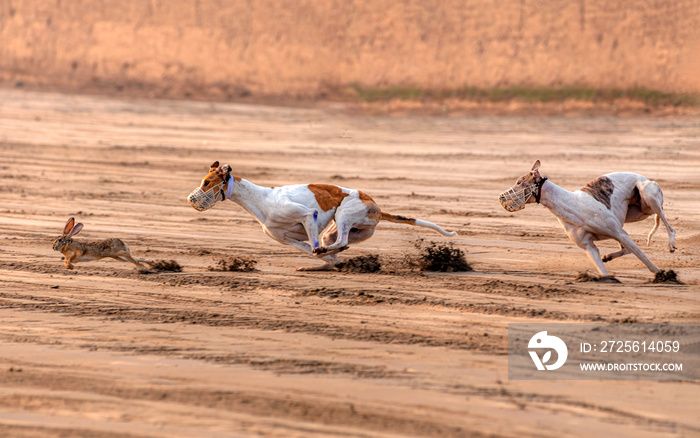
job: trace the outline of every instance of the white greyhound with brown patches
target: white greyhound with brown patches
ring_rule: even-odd
[[[211,166],[201,185],[188,196],[189,203],[198,211],[205,211],[218,202],[230,199],[239,205],[258,220],[266,234],[281,243],[293,246],[307,254],[314,255],[325,260],[326,265],[299,270],[329,270],[339,263],[336,254],[348,248],[348,245],[366,240],[373,235],[376,225],[382,220],[430,228],[446,236],[455,236],[457,232],[448,232],[435,224],[417,219],[411,219],[382,212],[370,196],[360,191],[326,184],[314,184],[294,185],[270,188],[259,186],[237,176],[231,176],[231,166],[220,166],[217,160]]]
[[[631,252],[645,264],[651,272],[656,274],[662,270],[654,265],[623,229],[624,223],[641,221],[656,213],[654,226],[648,236],[647,246],[662,220],[668,233],[670,253],[675,251],[675,231],[666,219],[663,209],[663,194],[657,183],[635,173],[619,172],[607,174],[593,181],[580,190],[571,192],[561,188],[538,174],[541,161],[537,160],[529,173],[518,179],[515,186],[498,196],[500,203],[507,210],[512,212],[522,210],[527,203],[540,203],[555,215],[572,241],[585,251],[602,276],[608,276],[607,271],[603,263]],[[594,241],[613,239],[619,242],[620,250],[601,257]]]

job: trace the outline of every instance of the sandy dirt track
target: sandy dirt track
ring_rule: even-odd
[[[506,347],[508,322],[618,321],[700,322],[698,287],[700,280],[700,153],[697,121],[690,118],[627,118],[367,117],[347,114],[341,107],[302,109],[170,101],[144,101],[0,90],[0,436],[59,436],[136,437],[195,436],[422,436],[445,437],[478,436],[695,436],[700,434],[696,383],[589,381],[553,382],[508,382]],[[233,165],[234,173],[259,184],[329,183],[366,190],[385,211],[430,220],[460,232],[452,241],[465,251],[476,272],[461,274],[420,274],[398,264],[418,237],[446,243],[441,235],[394,224],[380,223],[374,237],[341,255],[379,254],[385,266],[379,274],[303,273],[294,269],[319,263],[266,237],[253,219],[232,202],[203,213],[196,212],[184,201],[214,160]],[[686,286],[654,285],[642,263],[630,256],[613,261],[608,268],[623,284],[573,283],[578,272],[594,268],[543,207],[531,206],[515,215],[505,212],[495,199],[539,158],[543,175],[572,190],[605,172],[633,170],[658,181],[664,191],[667,216],[678,232],[678,252],[668,253],[663,228],[645,251],[659,267],[676,269]],[[78,240],[121,237],[137,257],[178,260],[184,272],[140,274],[129,264],[110,261],[79,263],[74,271],[67,271],[51,244],[70,215],[86,225]],[[212,272],[206,269],[224,254],[257,258],[258,272]],[[635,241],[642,242],[653,223],[649,220],[626,227]],[[612,243],[602,243],[602,251],[617,249]]]

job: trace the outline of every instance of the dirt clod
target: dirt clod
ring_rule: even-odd
[[[657,273],[652,281],[652,283],[658,284],[659,283],[683,284],[678,277],[677,273],[673,270],[662,270]]]
[[[182,271],[182,267],[177,261],[173,260],[158,260],[151,263],[150,268],[156,271],[181,272]]]
[[[622,283],[613,276],[607,275],[609,276],[602,276],[592,275],[587,272],[580,272],[575,279],[576,282],[589,282],[604,283],[617,284]]]
[[[374,254],[367,255],[350,258],[341,265],[339,269],[343,272],[358,273],[372,273],[380,271],[381,265],[378,255]]]
[[[257,263],[257,260],[247,257],[224,257],[219,259],[215,265],[208,268],[209,271],[224,271],[247,272],[254,271]]]
[[[464,252],[460,248],[455,248],[453,244],[439,244],[431,241],[427,246],[420,241],[416,246],[422,251],[416,262],[417,266],[424,271],[447,272],[463,272],[472,271],[473,269],[467,262]]]

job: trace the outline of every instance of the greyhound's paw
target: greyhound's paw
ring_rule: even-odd
[[[321,254],[325,254],[328,250],[324,247],[318,247],[313,249],[313,254],[317,255]]]
[[[675,245],[670,245],[669,247],[669,251],[672,253],[674,253],[676,249]]]
[[[602,262],[605,263],[606,263],[612,260],[613,258],[609,255],[604,255],[602,258]]]

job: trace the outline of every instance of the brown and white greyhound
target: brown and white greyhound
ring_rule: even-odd
[[[601,275],[608,276],[604,263],[631,252],[645,264],[652,273],[657,273],[661,270],[647,257],[623,229],[624,223],[641,221],[655,213],[655,224],[648,236],[647,246],[662,220],[668,233],[668,242],[670,253],[675,251],[675,231],[666,219],[663,209],[663,194],[658,184],[638,174],[625,172],[610,173],[596,179],[580,190],[570,192],[549,181],[539,173],[540,161],[537,160],[529,173],[518,179],[515,186],[498,196],[500,203],[507,210],[512,212],[522,210],[527,203],[540,203],[555,215],[571,240],[584,250]],[[620,250],[601,257],[594,241],[613,239],[619,242]]]
[[[231,166],[220,166],[217,160],[210,167],[209,172],[198,187],[187,198],[192,207],[199,211],[207,210],[219,202],[229,199],[235,202],[258,220],[266,234],[278,242],[292,246],[307,254],[314,255],[325,260],[325,265],[299,270],[331,270],[339,263],[336,254],[347,249],[349,244],[361,242],[371,237],[380,220],[430,228],[446,236],[455,236],[457,232],[449,232],[430,222],[390,214],[382,211],[371,197],[362,191],[326,184],[314,184],[292,185],[272,188],[259,186],[239,177],[231,175]]]

